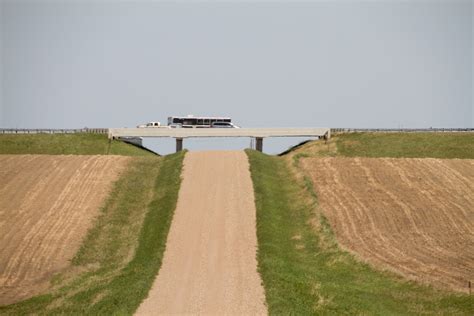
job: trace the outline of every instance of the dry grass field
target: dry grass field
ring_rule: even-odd
[[[11,303],[39,293],[48,287],[51,277],[69,266],[93,220],[98,215],[99,210],[113,183],[131,158],[120,156],[61,156],[39,155],[0,155],[0,249],[0,305]]]
[[[474,160],[470,159],[394,158],[341,158],[302,158],[301,164],[311,177],[321,208],[330,222],[340,244],[360,258],[376,266],[394,271],[410,279],[466,293],[468,280],[474,281]]]

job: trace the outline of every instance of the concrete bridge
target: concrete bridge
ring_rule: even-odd
[[[256,150],[263,151],[263,138],[270,137],[321,137],[326,139],[330,139],[330,128],[180,128],[156,127],[154,128],[109,128],[108,134],[110,139],[125,137],[171,137],[176,139],[176,151],[181,151],[183,148],[183,139],[195,137],[246,137],[255,138],[256,142]]]

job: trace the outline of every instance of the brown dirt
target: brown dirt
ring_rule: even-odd
[[[441,287],[466,292],[468,280],[474,281],[474,160],[411,159],[373,158],[304,158],[301,165],[311,176],[319,198],[320,205],[331,224],[341,245],[374,265],[392,270],[408,278]]]
[[[117,156],[0,155],[0,305],[12,303],[40,293],[49,287],[51,277],[56,273],[64,271],[70,265],[70,261],[78,249],[111,186],[130,158]]]
[[[162,267],[147,298],[138,309],[137,314],[141,315],[160,314],[232,314],[245,315],[266,314],[264,291],[257,270],[256,251],[257,247],[256,230],[256,213],[252,183],[246,154],[242,152],[191,152],[186,155],[184,163],[183,177],[176,209],[168,238]]]

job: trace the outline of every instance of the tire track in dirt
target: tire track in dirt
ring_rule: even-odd
[[[30,178],[24,177],[16,177],[15,175],[20,172],[20,171],[14,164],[4,166],[13,172],[7,172],[1,179],[3,185],[0,189],[0,194],[2,194],[11,186],[15,187],[24,188],[24,189],[13,192],[8,192],[9,201],[3,201],[5,207],[9,206],[8,202],[14,203],[14,201],[22,201],[22,203],[26,203],[30,199],[32,198],[32,195],[28,193],[33,186],[38,185],[39,180],[43,180],[45,176],[47,176],[46,170],[40,165],[36,167],[32,164],[28,163],[34,160],[34,157],[24,157],[29,160],[24,162],[22,167],[21,172],[25,172],[30,174]],[[23,213],[20,206],[19,211],[15,214],[11,214],[14,216],[21,216]],[[38,169],[42,172],[34,171],[35,169]],[[13,159],[10,160],[13,162]]]
[[[2,170],[0,181],[0,247],[0,305],[12,303],[39,293],[49,286],[49,280],[52,275],[67,268],[70,260],[79,248],[81,242],[109,191],[113,183],[132,158],[120,156],[70,156],[28,155],[0,155],[0,163]]]
[[[64,245],[67,241],[69,247],[76,249],[79,247],[80,240],[76,240],[70,237],[74,232],[73,227],[80,222],[80,212],[74,212],[67,217],[59,218],[55,218],[55,221],[50,221],[50,225],[38,231],[54,238],[48,242],[56,245],[56,249],[51,249],[45,241],[39,244],[28,264],[34,268],[43,266],[48,267],[56,260],[49,260],[57,256],[58,251],[66,251]],[[49,214],[56,214],[63,209],[79,209],[86,199],[94,196],[91,193],[90,178],[91,170],[99,170],[98,174],[106,168],[106,162],[103,167],[99,166],[100,160],[96,157],[92,157],[85,162],[79,171],[77,169],[65,185],[63,190],[50,209]],[[76,190],[84,193],[78,196],[72,193]],[[78,203],[74,202],[79,199]],[[58,232],[62,232],[61,236]]]
[[[319,198],[320,205],[331,224],[341,245],[370,263],[400,273],[408,278],[459,291],[466,291],[467,280],[474,280],[474,160],[469,160],[370,158],[302,158],[302,166],[310,174]]]
[[[43,194],[42,190],[47,182],[51,180],[53,176],[60,177],[61,173],[50,173],[47,167],[48,163],[45,159],[38,160],[37,157],[31,156],[32,160],[23,161],[15,168],[20,176],[16,176],[20,183],[14,183],[10,186],[5,186],[6,190],[6,195],[1,207],[12,216],[9,223],[23,223],[23,225],[18,225],[16,230],[6,228],[2,230],[7,232],[2,237],[2,246],[6,245],[6,253],[12,254],[7,265],[3,268],[3,272],[0,276],[0,280],[5,280],[3,285],[9,285],[10,275],[24,253],[25,247],[29,242],[28,233],[29,235],[35,226],[30,223],[35,221],[35,216],[29,216],[29,211],[37,200],[36,208],[45,209],[40,203],[47,201],[48,195]],[[24,192],[25,197],[21,200],[17,196],[9,197],[14,188],[22,188],[15,192]],[[55,192],[51,191],[49,195],[53,196]],[[18,271],[26,272],[20,269]]]
[[[266,313],[264,292],[257,269],[256,252],[257,248],[256,225],[256,213],[253,189],[246,153],[229,151],[230,152],[191,152],[186,154],[184,162],[183,177],[177,205],[168,237],[162,266],[147,299],[142,303],[137,312],[138,315],[170,314],[258,315]]]
[[[354,238],[353,242],[357,244],[362,253],[369,253],[378,259],[382,262],[385,262],[391,258],[387,255],[376,252],[372,252],[371,248],[375,245],[379,246],[385,244],[388,236],[379,233],[378,226],[373,218],[369,216],[368,210],[366,206],[357,196],[357,193],[353,190],[347,190],[347,194],[341,198],[335,190],[332,190],[328,187],[324,194],[331,194],[332,198],[332,203],[336,202],[339,207],[345,210],[344,219],[342,219],[343,224],[349,223],[352,229],[347,233]],[[353,175],[363,178],[365,176],[363,170],[357,166],[357,162],[353,160],[350,171]],[[341,178],[338,167],[330,166],[329,160],[325,165],[337,179]],[[362,232],[358,231],[357,226],[358,222],[368,223],[371,229],[366,229]],[[341,184],[341,180],[334,180],[339,184]],[[356,220],[354,220],[353,213],[356,213]],[[394,256],[396,254],[391,253],[390,256]],[[353,207],[354,203],[358,207]]]
[[[60,172],[50,172],[46,175],[43,175],[30,192],[29,198],[24,202],[20,208],[22,216],[29,216],[29,210],[36,206],[42,209],[46,212],[41,219],[31,226],[28,222],[21,228],[26,229],[22,236],[22,241],[15,251],[3,273],[7,280],[6,285],[14,284],[17,278],[25,278],[29,279],[28,275],[34,271],[34,267],[31,265],[31,261],[37,259],[37,253],[43,241],[38,235],[41,234],[47,238],[51,236],[48,228],[55,224],[58,220],[62,220],[61,212],[57,215],[53,213],[49,204],[54,200],[61,197],[65,182],[71,175]],[[66,162],[66,170],[72,170],[77,157],[73,157]],[[18,275],[16,271],[20,271],[26,275]],[[55,242],[52,240],[47,240],[49,244]],[[48,190],[48,186],[54,188],[54,190]],[[32,269],[24,269],[30,265]],[[46,167],[44,173],[48,170]],[[35,247],[31,246],[35,243]]]
[[[433,257],[433,251],[438,252],[446,251],[442,247],[438,247],[437,244],[430,234],[430,228],[425,225],[425,221],[419,215],[423,212],[413,212],[412,208],[416,210],[424,207],[424,205],[419,205],[419,200],[411,201],[409,200],[405,202],[406,194],[397,189],[406,185],[411,192],[414,188],[413,185],[405,183],[408,178],[405,173],[405,169],[414,170],[404,161],[400,163],[404,165],[395,172],[396,168],[389,166],[390,162],[387,160],[379,160],[372,164],[372,168],[362,166],[366,173],[367,177],[376,180],[370,182],[374,186],[378,186],[383,189],[383,193],[388,195],[392,200],[392,204],[394,204],[395,208],[403,211],[403,218],[405,222],[404,229],[409,231],[416,238],[408,238],[405,242],[405,248],[398,244],[404,239],[399,237],[392,240],[391,244],[399,246],[386,248],[393,253],[397,249],[402,249],[404,252],[404,258],[409,258],[413,265],[419,265]],[[400,184],[395,190],[384,185],[384,179],[379,177],[381,175],[387,176],[385,170],[389,170],[389,177],[395,179]],[[417,251],[417,257],[412,256],[411,252],[414,247],[406,247],[406,245],[411,244],[413,239],[425,245],[429,245],[429,247],[420,247]],[[416,275],[416,272],[411,269],[409,274]],[[392,255],[392,261],[399,259],[394,255]],[[384,230],[387,230],[388,225],[384,225]],[[404,270],[408,265],[405,265]]]

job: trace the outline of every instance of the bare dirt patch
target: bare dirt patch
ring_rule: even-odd
[[[330,222],[341,245],[374,265],[392,270],[408,278],[446,288],[466,292],[468,280],[474,280],[474,160],[444,159],[344,158],[303,158],[302,167],[310,174],[319,199],[320,206]]]
[[[0,155],[0,305],[12,303],[39,293],[48,288],[51,277],[56,273],[64,271],[70,265],[70,261],[78,249],[86,233],[115,180],[131,158],[119,156]]]
[[[165,314],[176,314],[249,315],[266,314],[264,291],[257,270],[256,252],[257,248],[256,223],[256,213],[252,183],[246,153],[229,151],[230,152],[191,152],[186,154],[184,162],[183,179],[180,190],[177,205],[168,237],[162,266],[147,299],[142,303],[137,312],[140,315]]]

